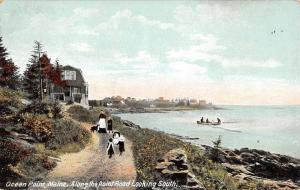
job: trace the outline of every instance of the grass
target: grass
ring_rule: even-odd
[[[196,146],[170,136],[167,134],[149,129],[144,128],[138,129],[133,129],[126,127],[124,127],[120,118],[113,116],[114,130],[118,130],[132,142],[132,149],[135,161],[137,172],[137,181],[156,181],[160,180],[155,175],[155,167],[157,163],[157,160],[161,158],[169,151],[176,148],[181,148],[185,150],[190,165],[190,169],[196,176],[198,180],[202,182],[206,189],[211,190],[219,189],[226,190],[248,189],[259,190],[265,190],[269,189],[259,182],[252,182],[242,183],[228,175],[223,166],[208,159],[200,148]],[[76,108],[76,112],[73,110],[71,115],[77,119],[85,122],[96,121],[99,113],[103,109],[98,109],[90,111],[87,110],[83,112],[79,111],[83,108]],[[89,113],[89,117],[86,117],[87,113]],[[81,116],[82,112],[84,116]]]
[[[199,147],[175,138],[168,135],[168,134],[144,128],[138,129],[132,129],[127,127],[123,127],[119,117],[113,117],[116,129],[126,136],[132,143],[133,153],[137,170],[137,181],[150,180],[158,181],[155,175],[155,168],[158,159],[163,157],[167,152],[173,149],[178,148],[185,150],[190,165],[190,169],[196,176],[199,181],[209,190],[222,189],[230,190],[245,189],[262,190],[269,189],[259,182],[252,182],[242,183],[228,175],[223,166],[217,163],[215,163],[206,157],[203,152]]]

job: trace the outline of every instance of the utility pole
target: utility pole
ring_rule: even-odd
[[[32,52],[37,53],[38,58],[37,62],[38,60],[39,70],[39,82],[40,86],[39,84],[40,88],[39,90],[40,92],[40,101],[44,100],[43,99],[43,85],[42,72],[42,68],[40,60],[41,56],[41,54],[43,54],[46,52],[42,51],[42,46],[40,42],[36,41],[35,42],[36,46],[34,51]]]

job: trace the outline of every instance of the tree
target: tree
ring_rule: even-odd
[[[66,81],[62,79],[62,68],[61,70],[62,66],[59,64],[59,60],[57,59],[56,59],[54,68],[53,69],[51,77],[51,82],[55,85],[59,87],[64,88],[66,87]]]
[[[222,140],[220,134],[218,138],[218,139],[214,141],[211,142],[215,145],[214,146],[211,151],[210,154],[210,158],[214,161],[218,162],[221,161],[220,156],[220,150],[219,150],[221,147]]]
[[[24,73],[24,87],[27,91],[30,99],[36,99],[43,100],[43,77],[44,77],[42,69],[41,58],[44,53],[41,42],[35,41],[34,47],[33,53],[30,58],[29,60],[30,64],[27,64],[27,68]]]
[[[0,86],[3,87],[7,87],[13,89],[17,89],[17,88],[19,85],[19,79],[18,68],[14,63],[12,60],[7,58],[8,54],[6,49],[3,45],[2,41],[2,37],[0,37]]]
[[[214,143],[214,148],[219,149],[221,146],[222,140],[220,135],[219,135],[217,140],[216,141],[212,141],[213,145]]]

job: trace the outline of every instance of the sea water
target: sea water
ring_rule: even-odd
[[[148,128],[182,136],[197,137],[200,139],[190,141],[198,145],[212,145],[212,141],[216,140],[220,134],[222,141],[222,146],[233,149],[246,147],[250,148],[261,149],[274,153],[278,153],[292,156],[300,158],[300,106],[220,106],[225,109],[209,110],[179,111],[160,113],[145,113],[123,114],[117,115],[124,119],[129,120],[139,125],[144,128]],[[216,121],[218,116],[222,121],[222,125],[216,126],[212,126],[200,125],[195,122],[202,117]]]

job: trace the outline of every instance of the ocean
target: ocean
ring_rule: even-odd
[[[222,147],[232,148],[231,149],[247,147],[250,148],[261,149],[275,153],[289,155],[295,157],[300,158],[300,106],[219,106],[225,109],[211,110],[178,111],[163,113],[144,113],[122,114],[117,114],[123,119],[129,120],[139,125],[144,128],[148,128],[182,136],[196,137],[200,140],[191,140],[192,143],[199,145],[212,145],[212,141],[216,140],[220,134],[222,141]],[[224,122],[219,126],[208,126],[196,124],[196,120],[200,120],[202,116],[207,119],[216,121],[217,116]]]

